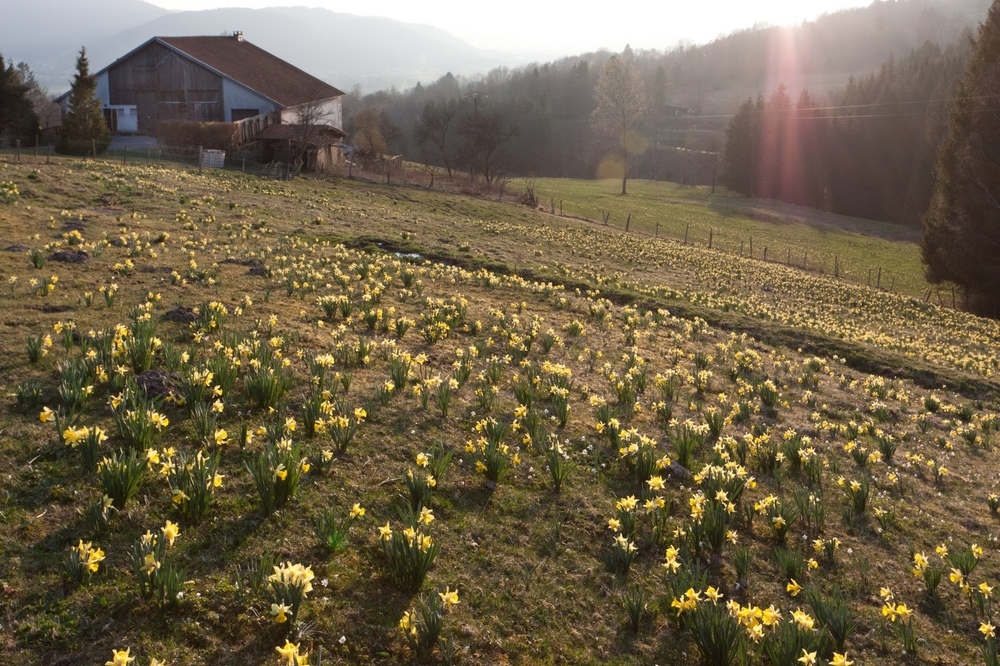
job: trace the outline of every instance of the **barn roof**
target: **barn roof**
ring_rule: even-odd
[[[232,80],[270,99],[287,108],[340,96],[343,92],[245,40],[241,36],[207,36],[157,37],[153,39]]]
[[[95,74],[99,75],[150,44],[156,42],[271,100],[281,107],[286,108],[327,100],[345,94],[336,88],[243,39],[241,33],[231,36],[207,36],[153,37]],[[70,95],[66,92],[54,100],[58,103]]]

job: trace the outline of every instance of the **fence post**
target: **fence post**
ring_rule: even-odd
[[[767,263],[768,248],[767,246],[764,246],[763,257],[763,261]]]
[[[48,145],[47,147],[46,160],[46,164],[50,164],[51,146],[52,145]]]
[[[714,228],[710,228],[710,236],[708,246],[709,250],[713,248],[714,234]]]
[[[752,260],[753,257],[753,243],[752,236],[750,236],[749,239],[749,255]]]
[[[203,146],[199,145],[198,148],[198,175],[202,175],[203,161]]]
[[[807,270],[807,265],[808,251],[805,251],[804,254],[803,262],[803,266],[802,266],[804,270]]]
[[[34,150],[34,157],[37,162],[39,143],[39,136],[36,132],[36,138]]]
[[[126,145],[124,148],[122,163],[122,167],[126,165],[128,151],[128,147]]]
[[[20,163],[20,152],[21,142],[19,138],[16,142],[15,163]]]
[[[686,226],[685,231],[684,244],[687,244],[688,242],[689,231],[690,223],[687,223]]]
[[[882,270],[881,265],[878,269],[877,280],[876,288],[881,288],[881,278]]]
[[[839,278],[839,255],[835,255],[835,261],[834,276],[835,278]]]
[[[626,232],[628,232],[630,228],[631,213],[629,213],[627,217],[625,229]]]
[[[96,162],[96,140],[92,138],[92,152],[93,158]]]
[[[742,257],[744,252],[744,242],[742,239],[741,242],[739,256]]]
[[[657,220],[656,225],[655,237],[656,236],[658,238],[660,224]]]
[[[246,160],[245,154],[242,159],[241,173],[245,175],[246,171],[245,172]]]

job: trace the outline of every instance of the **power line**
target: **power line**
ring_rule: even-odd
[[[832,111],[920,104],[928,105],[938,103],[951,104],[957,101],[974,101],[1000,99],[1000,95],[982,95],[978,96],[956,97],[922,100],[909,100],[848,105],[835,105],[819,107],[809,107],[795,110],[786,117],[799,119],[811,117],[802,114],[817,111]],[[884,117],[896,117],[910,115],[926,115],[922,113],[915,112],[911,114],[878,114],[839,116],[834,115],[810,116],[816,118],[861,118]],[[728,114],[708,114],[679,116],[679,118],[692,119],[719,119],[735,117],[735,113]]]

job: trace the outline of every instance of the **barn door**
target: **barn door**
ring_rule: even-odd
[[[112,134],[117,133],[117,110],[112,108],[104,108],[102,111],[105,122]]]

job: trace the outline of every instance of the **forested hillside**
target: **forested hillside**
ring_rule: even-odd
[[[989,4],[983,0],[916,0],[908,2],[877,2],[868,7],[834,13],[797,27],[754,27],[701,46],[680,45],[669,51],[634,51],[626,46],[621,55],[632,59],[641,76],[649,107],[630,171],[636,177],[711,185],[721,176],[733,190],[853,215],[916,224],[930,197],[932,169],[952,89],[968,58],[970,38]],[[373,135],[372,117],[382,141],[360,143],[445,167],[474,169],[472,155],[486,133],[498,137],[492,170],[507,175],[570,177],[609,176],[606,158],[618,149],[593,123],[595,85],[603,65],[616,53],[596,52],[516,69],[498,68],[474,80],[449,75],[406,91],[392,90],[350,95],[344,107],[348,118],[367,110],[365,125],[349,127],[354,140]],[[745,138],[745,156],[723,155],[736,111],[755,115],[755,134]]]

